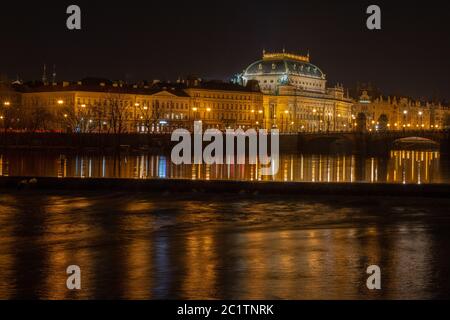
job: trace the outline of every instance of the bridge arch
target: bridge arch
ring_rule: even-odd
[[[395,149],[419,149],[434,150],[439,149],[440,145],[439,143],[431,139],[422,137],[412,136],[410,137],[404,137],[397,139],[392,142],[392,147]]]

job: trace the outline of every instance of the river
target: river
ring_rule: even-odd
[[[334,197],[310,196],[229,195],[196,193],[170,194],[150,194],[143,192],[113,191],[49,191],[7,189],[0,193],[0,299],[22,298],[39,299],[401,299],[450,298],[450,231],[449,198],[414,198],[338,196]],[[256,166],[188,166],[173,168],[166,157],[145,155],[114,157],[108,156],[29,152],[7,152],[0,156],[0,175],[12,175],[96,177],[165,178],[182,177],[196,179],[259,179]],[[361,158],[354,156],[287,155],[280,160],[280,171],[273,179],[292,181],[326,181],[416,183],[449,182],[448,160],[438,153],[393,151],[390,158]],[[66,267],[77,264],[81,269],[81,290],[71,291],[66,288]],[[368,265],[378,265],[381,269],[381,290],[370,291],[366,286]]]

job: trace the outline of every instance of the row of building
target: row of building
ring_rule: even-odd
[[[352,99],[342,86],[327,87],[326,76],[319,68],[311,63],[309,55],[303,56],[286,53],[264,53],[262,59],[251,64],[231,82],[203,81],[194,78],[174,83],[142,83],[132,85],[100,79],[86,79],[76,82],[48,83],[45,78],[43,82],[23,84],[18,82],[0,87],[0,120],[3,127],[14,130],[43,130],[85,132],[170,132],[178,127],[191,129],[195,120],[203,121],[203,128],[234,129],[262,128],[266,129],[277,128],[282,132],[319,132],[361,130],[426,130],[443,128],[450,113],[449,108],[439,104],[417,102],[406,98],[372,97],[364,90],[358,100]]]

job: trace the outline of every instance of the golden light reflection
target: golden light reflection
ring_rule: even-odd
[[[361,181],[375,183],[379,182],[400,183],[430,183],[449,182],[450,177],[445,176],[445,168],[448,158],[442,164],[439,152],[413,151],[391,151],[389,158],[380,158],[376,157],[366,158],[349,155],[281,155],[278,161],[279,172],[272,176],[261,176],[261,169],[264,165],[259,162],[255,164],[219,164],[209,165],[203,164],[181,165],[174,165],[167,156],[147,155],[140,155],[131,157],[76,155],[30,154],[19,154],[11,153],[0,155],[0,175],[74,177],[88,178],[93,177],[109,177],[142,179],[155,178],[181,178],[195,180],[212,180],[285,181],[314,182],[356,182]]]

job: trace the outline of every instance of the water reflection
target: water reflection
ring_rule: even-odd
[[[79,196],[66,193],[45,195],[32,191],[25,193],[3,193],[0,197],[0,298],[39,298],[48,299],[93,298],[159,299],[176,298],[199,299],[296,299],[449,298],[450,282],[446,276],[450,269],[448,199],[412,199],[408,200],[371,198],[365,202],[360,199],[296,199],[290,198],[218,196],[207,200],[185,195],[150,197],[146,194],[106,193],[89,192]],[[365,287],[366,269],[369,264],[379,264],[383,271],[382,291],[372,292]],[[66,266],[76,264],[82,268],[82,290],[74,292],[65,289]]]
[[[450,182],[449,161],[437,152],[415,151],[392,151],[389,158],[364,157],[353,155],[282,155],[279,160],[279,172],[273,176],[261,176],[261,164],[251,165],[175,165],[171,163],[170,156],[145,154],[116,156],[110,155],[86,154],[66,154],[23,152],[16,151],[0,154],[0,175],[7,176],[22,175],[89,178],[94,177],[110,177],[143,179],[152,178],[176,178],[213,180],[224,179],[257,181],[263,180],[316,182],[358,182],[423,183],[435,183]]]

